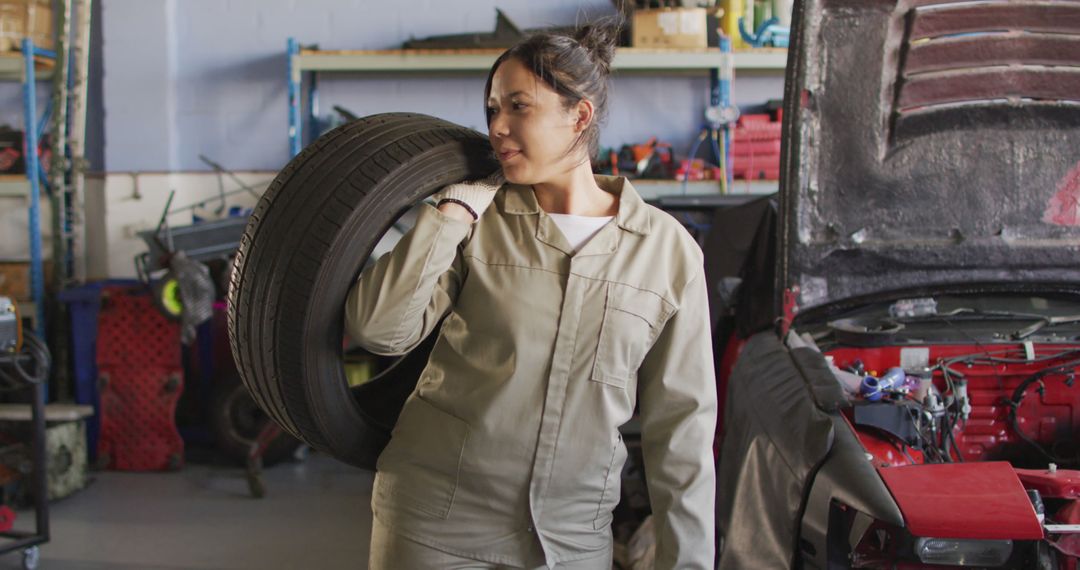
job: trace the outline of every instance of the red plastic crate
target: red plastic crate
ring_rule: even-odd
[[[179,369],[112,367],[99,368],[101,411],[101,427],[98,445],[98,457],[104,467],[117,470],[140,471],[176,469],[182,466],[184,446],[174,421],[176,408],[182,389],[182,373]]]
[[[772,140],[779,141],[781,138],[782,127],[781,123],[771,122],[751,122],[735,128],[733,139],[735,143],[755,141],[768,141]]]
[[[104,287],[101,297],[101,306],[98,318],[98,342],[96,354],[97,365],[179,367],[181,362],[181,353],[178,322],[167,320],[154,306],[148,293],[141,287]]]
[[[742,179],[779,180],[780,168],[779,155],[766,155],[762,156],[745,157],[743,156],[734,156],[732,163],[732,171],[733,177]]]
[[[733,156],[732,167],[734,170],[750,168],[780,168],[780,156],[777,154],[769,155],[739,156]]]
[[[774,155],[778,158],[781,151],[781,142],[778,140],[750,141],[745,141],[737,142],[732,145],[732,152],[733,156],[765,156]]]
[[[100,432],[97,451],[100,464],[111,469],[140,471],[180,468],[183,463],[183,442],[175,424],[175,412],[183,386],[179,324],[168,320],[152,305],[149,296],[136,290],[106,288],[98,321],[97,363],[100,400]]]
[[[755,114],[748,114],[739,116],[738,125],[741,126],[750,123],[767,123],[772,122],[772,118],[770,114],[766,113],[759,113]]]
[[[779,168],[758,168],[740,170],[733,168],[733,178],[749,180],[779,180],[780,172]]]

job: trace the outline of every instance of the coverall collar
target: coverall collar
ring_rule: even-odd
[[[619,196],[619,207],[615,220],[616,225],[621,229],[641,235],[648,235],[650,231],[650,222],[647,210],[647,206],[626,178],[613,176],[595,175],[595,179],[600,188],[608,192]],[[500,194],[496,196],[496,203],[504,214],[524,215],[541,213],[541,209],[531,186],[512,184],[508,183]]]

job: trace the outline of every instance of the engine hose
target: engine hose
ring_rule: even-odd
[[[1042,384],[1042,378],[1047,375],[1064,370],[1080,366],[1080,361],[1071,361],[1060,365],[1049,367],[1039,371],[1024,379],[1014,391],[1011,398],[1004,402],[1009,406],[1009,422],[1017,436],[1034,448],[1047,459],[1053,462],[1068,465],[1076,465],[1078,457],[1066,458],[1058,457],[1028,435],[1021,429],[1017,412],[1025,397],[1027,391],[1031,385],[1037,383]]]

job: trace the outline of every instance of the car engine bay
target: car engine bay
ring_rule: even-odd
[[[897,550],[919,549],[918,545],[898,543],[918,541],[911,500],[903,496],[911,486],[911,472],[895,471],[895,467],[941,465],[932,477],[920,481],[950,484],[946,476],[959,474],[943,466],[994,462],[999,482],[1019,479],[1035,513],[1045,540],[1029,542],[1030,551],[1052,547],[1061,558],[1060,568],[1075,568],[1080,551],[1080,430],[1080,386],[1075,385],[1080,356],[1075,313],[1080,313],[1073,301],[1016,296],[979,299],[979,307],[963,297],[905,299],[854,311],[820,325],[792,329],[785,342],[791,349],[807,347],[820,351],[849,402],[838,414],[851,429],[872,465],[882,476],[908,519],[908,529],[887,529],[882,533],[866,532],[849,555],[855,567],[875,567]],[[995,551],[991,540],[972,543],[985,550],[986,562],[1017,563],[1014,549]],[[957,489],[953,492],[978,494],[979,490]],[[930,512],[926,520],[940,517]]]

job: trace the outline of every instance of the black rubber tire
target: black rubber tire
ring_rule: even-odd
[[[256,206],[237,252],[228,301],[230,343],[243,381],[261,407],[289,433],[346,463],[373,469],[406,396],[412,390],[432,344],[431,339],[376,378],[350,392],[342,365],[343,310],[346,294],[379,239],[402,213],[441,187],[454,182],[486,176],[499,167],[484,134],[426,115],[392,113],[367,117],[332,130],[307,147],[278,174]]]
[[[216,379],[210,404],[209,421],[215,443],[220,451],[241,465],[245,465],[252,445],[269,419],[263,410],[259,408],[238,376],[234,375],[226,375]],[[285,431],[267,446],[261,461],[267,465],[275,464],[292,458],[301,442]]]
[[[228,258],[222,259],[215,259],[205,262],[210,271],[210,275],[215,287],[215,299],[219,299],[223,300],[227,298],[228,289],[232,264],[232,256]]]

